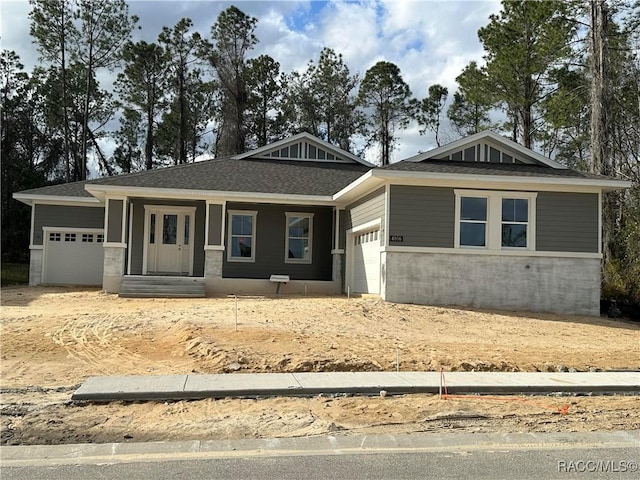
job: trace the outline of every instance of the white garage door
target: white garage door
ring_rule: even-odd
[[[380,232],[378,228],[370,231],[354,234],[353,239],[352,288],[355,293],[367,293],[378,294],[380,290]]]
[[[103,280],[103,260],[104,256],[102,231],[92,230],[76,230],[70,231],[62,229],[48,229],[45,233],[44,283],[51,284],[96,285],[101,285]]]

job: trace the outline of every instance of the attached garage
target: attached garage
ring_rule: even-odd
[[[367,231],[354,233],[352,236],[352,253],[351,276],[352,280],[351,285],[351,290],[355,293],[361,293],[380,294],[380,230],[377,228]]]
[[[103,243],[104,239],[103,230],[99,229],[59,229],[50,227],[44,229],[43,283],[50,284],[97,285],[102,285],[104,256]]]

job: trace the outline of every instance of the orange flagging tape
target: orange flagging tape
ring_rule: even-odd
[[[444,390],[443,399],[475,400],[502,401],[506,402],[513,401],[524,403],[526,403],[554,411],[554,413],[559,413],[560,415],[564,415],[568,414],[569,408],[568,404],[563,405],[561,408],[554,405],[551,405],[521,397],[501,397],[495,396],[473,395],[450,395],[448,392],[444,372],[441,368],[441,380]]]

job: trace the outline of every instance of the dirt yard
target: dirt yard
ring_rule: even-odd
[[[574,316],[467,310],[385,303],[376,298],[312,297],[238,297],[236,329],[235,298],[181,299],[123,299],[94,290],[24,287],[3,289],[1,331],[1,445],[301,436],[335,433],[388,433],[436,431],[490,432],[616,430],[640,428],[639,398],[635,396],[490,398],[476,397],[443,400],[431,395],[249,399],[228,399],[150,403],[71,404],[70,395],[89,375],[105,375],[261,372],[395,370],[398,357],[400,370],[536,371],[640,369],[640,324],[622,320]],[[569,405],[568,415],[557,414],[564,405]]]

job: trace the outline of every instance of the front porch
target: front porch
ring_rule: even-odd
[[[280,293],[295,294],[339,294],[342,289],[342,251],[336,248],[338,240],[339,210],[332,206],[276,204],[206,200],[161,199],[144,197],[106,197],[103,284],[105,291],[123,296],[199,296],[223,294],[275,294],[276,286],[270,279],[271,275],[289,275],[290,281],[280,287]],[[249,230],[238,236],[235,231],[238,215],[251,222]],[[310,223],[305,230],[296,229],[295,245],[291,239],[292,218]],[[236,245],[239,241],[250,248],[246,255]],[[294,255],[306,255],[301,260]]]

